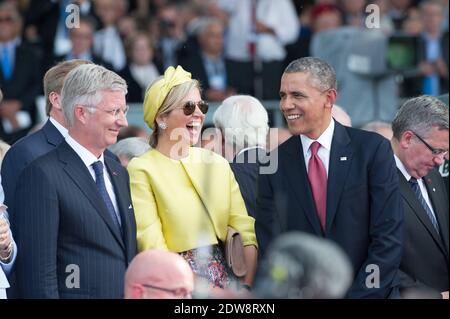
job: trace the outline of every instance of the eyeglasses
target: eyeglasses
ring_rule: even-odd
[[[187,101],[182,108],[185,115],[188,116],[194,113],[197,105],[203,114],[206,114],[208,111],[209,106],[208,103],[202,100],[202,101],[195,102],[191,101]]]
[[[146,288],[154,289],[164,291],[170,293],[174,296],[178,298],[185,299],[189,299],[192,297],[190,292],[188,292],[184,289],[182,288],[174,289],[170,289],[156,286],[148,284],[140,284]]]
[[[119,119],[119,116],[122,111],[125,118],[129,110],[129,106],[127,104],[124,109],[120,108],[120,107],[110,110],[106,110],[99,108],[95,106],[90,105],[86,105],[85,107],[93,109],[97,109],[109,114],[113,116],[116,120]]]
[[[437,156],[445,156],[447,155],[449,151],[448,150],[438,149],[434,148],[430,145],[421,137],[416,133],[414,131],[410,131],[429,149],[432,153],[432,155]]]

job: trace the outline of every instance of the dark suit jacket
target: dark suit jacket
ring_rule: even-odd
[[[258,173],[260,162],[267,162],[265,150],[258,148],[245,151],[234,158],[230,165],[238,184],[246,206],[247,211],[250,216],[255,217],[256,211],[256,203],[257,181]]]
[[[335,242],[343,248],[352,263],[355,277],[354,282],[348,293],[349,298],[386,298],[398,294],[397,274],[402,252],[402,214],[398,178],[392,152],[389,141],[377,134],[346,127],[336,121],[330,156],[327,192],[326,231],[322,232],[313,201],[305,164],[300,137],[295,135],[278,147],[278,170],[273,174],[260,175],[258,181],[257,211],[256,220],[256,233],[259,244],[259,251],[263,254],[270,242],[279,234],[290,231],[301,231],[323,237]],[[373,273],[365,269],[370,263],[379,266],[380,288],[366,288],[366,278]]]
[[[126,88],[128,89],[127,96],[127,102],[132,103],[142,103],[144,98],[145,88],[143,90],[139,84],[134,78],[131,73],[129,64],[127,64],[124,69],[122,69],[119,73],[119,74],[126,82],[128,87]]]
[[[3,100],[16,99],[22,102],[22,110],[27,112],[30,114],[33,125],[35,121],[36,111],[35,100],[41,89],[40,64],[41,62],[39,58],[29,46],[23,44],[16,47],[14,67],[13,71],[12,78],[7,81],[4,78],[0,68],[0,87],[3,93]],[[6,134],[4,131],[3,126],[0,121],[0,137],[10,144],[14,143],[17,140],[25,135],[28,130],[24,130],[21,134]]]
[[[197,79],[201,84],[204,93],[210,88],[209,79],[204,65],[200,49],[197,51],[190,50],[189,55],[187,55],[178,58],[178,61],[181,66],[187,70],[192,73],[192,78]],[[235,87],[231,80],[230,73],[230,63],[225,59],[225,72],[227,76],[226,78],[227,82],[227,87]]]
[[[105,156],[105,164],[109,172],[117,199],[122,222],[122,233],[115,225],[109,214],[95,183],[87,168],[77,154],[67,143],[63,142],[54,150],[34,161],[24,170],[19,179],[16,190],[15,212],[12,220],[14,232],[20,251],[16,264],[17,281],[19,288],[19,297],[26,298],[123,298],[124,276],[128,265],[136,253],[136,226],[131,200],[128,173],[119,163]],[[78,284],[78,288],[71,288],[70,284]]]
[[[427,214],[421,205],[402,173],[398,171],[400,182],[400,188],[404,209],[404,214],[406,234],[404,251],[400,268],[401,272],[401,289],[409,288],[422,289],[430,290],[430,288],[438,292],[449,291],[449,228],[448,205],[448,196],[444,186],[443,180],[438,171],[432,170],[428,175],[423,178],[429,196],[440,228],[440,236],[435,230]],[[441,294],[437,294],[438,299]]]
[[[9,208],[10,212],[12,212],[14,202],[13,197],[16,184],[20,174],[26,166],[30,164],[35,159],[47,153],[52,150],[64,140],[63,136],[59,132],[53,124],[48,120],[44,126],[39,130],[30,135],[23,138],[18,141],[9,149],[4,158],[1,169],[5,196],[5,203]]]
[[[1,169],[5,199],[5,204],[9,207],[8,211],[12,216],[14,208],[14,194],[17,181],[22,171],[35,159],[49,152],[58,146],[64,139],[64,138],[54,125],[48,119],[44,126],[39,130],[17,141],[7,152],[3,160]],[[106,150],[104,155],[119,161],[117,157],[108,150]]]

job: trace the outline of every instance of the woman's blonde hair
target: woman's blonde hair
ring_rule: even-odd
[[[189,93],[192,89],[197,88],[201,94],[201,89],[199,81],[193,79],[193,80],[183,83],[173,87],[169,92],[167,96],[164,100],[155,117],[154,129],[150,137],[150,146],[153,148],[157,146],[160,133],[160,130],[156,122],[158,116],[170,113],[171,111],[180,106],[182,101]],[[155,83],[163,77],[158,77],[152,84]],[[152,85],[150,85],[147,91],[149,90]]]

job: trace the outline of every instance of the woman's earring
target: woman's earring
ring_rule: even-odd
[[[158,127],[163,130],[167,129],[167,124],[164,122],[160,122],[159,124],[158,122]]]

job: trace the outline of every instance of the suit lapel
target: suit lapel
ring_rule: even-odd
[[[335,127],[332,141],[330,154],[327,187],[326,231],[328,233],[332,224],[337,211],[339,200],[342,193],[352,160],[353,150],[350,143],[351,141],[346,130],[342,125],[335,121]]]
[[[298,199],[298,210],[289,213],[294,214],[300,214],[299,210],[302,210],[312,226],[317,235],[323,236],[323,234],[313,200],[306,169],[300,136],[292,136],[286,143],[288,157],[285,158],[286,163],[281,163],[280,167],[288,169],[283,170],[284,176],[291,186],[290,188],[294,194],[293,198]],[[279,160],[283,160],[281,156]]]
[[[134,251],[131,246],[133,242],[132,237],[132,227],[130,219],[131,214],[133,210],[131,203],[131,199],[127,199],[127,195],[129,191],[126,186],[127,186],[127,182],[122,175],[123,173],[120,172],[122,167],[119,163],[109,157],[105,156],[104,158],[109,175],[110,175],[112,184],[115,192],[119,210],[119,215],[121,216],[121,220],[123,233],[123,239],[125,243],[128,260],[132,260],[130,259],[134,256],[129,255]]]
[[[447,257],[449,252],[449,245],[448,220],[445,215],[448,214],[447,208],[443,204],[443,199],[439,197],[438,190],[436,186],[436,182],[432,174],[429,174],[423,178],[424,183],[427,189],[428,194],[433,207],[434,212],[439,224],[442,240],[444,241],[444,245],[446,249]]]
[[[53,124],[50,120],[47,120],[47,121],[43,128],[42,129],[46,137],[47,141],[50,145],[57,146],[64,140],[63,136]]]
[[[402,196],[417,217],[424,226],[428,232],[440,248],[447,254],[439,235],[434,228],[427,214],[418,199],[409,185],[408,182],[400,170],[397,170],[399,175],[400,184],[400,188]]]
[[[124,248],[124,244],[119,230],[112,220],[103,201],[95,184],[95,182],[88,170],[88,169],[73,149],[64,141],[58,149],[59,157],[62,162],[65,163],[64,170],[84,194],[107,225],[117,241],[118,241],[122,248]]]

